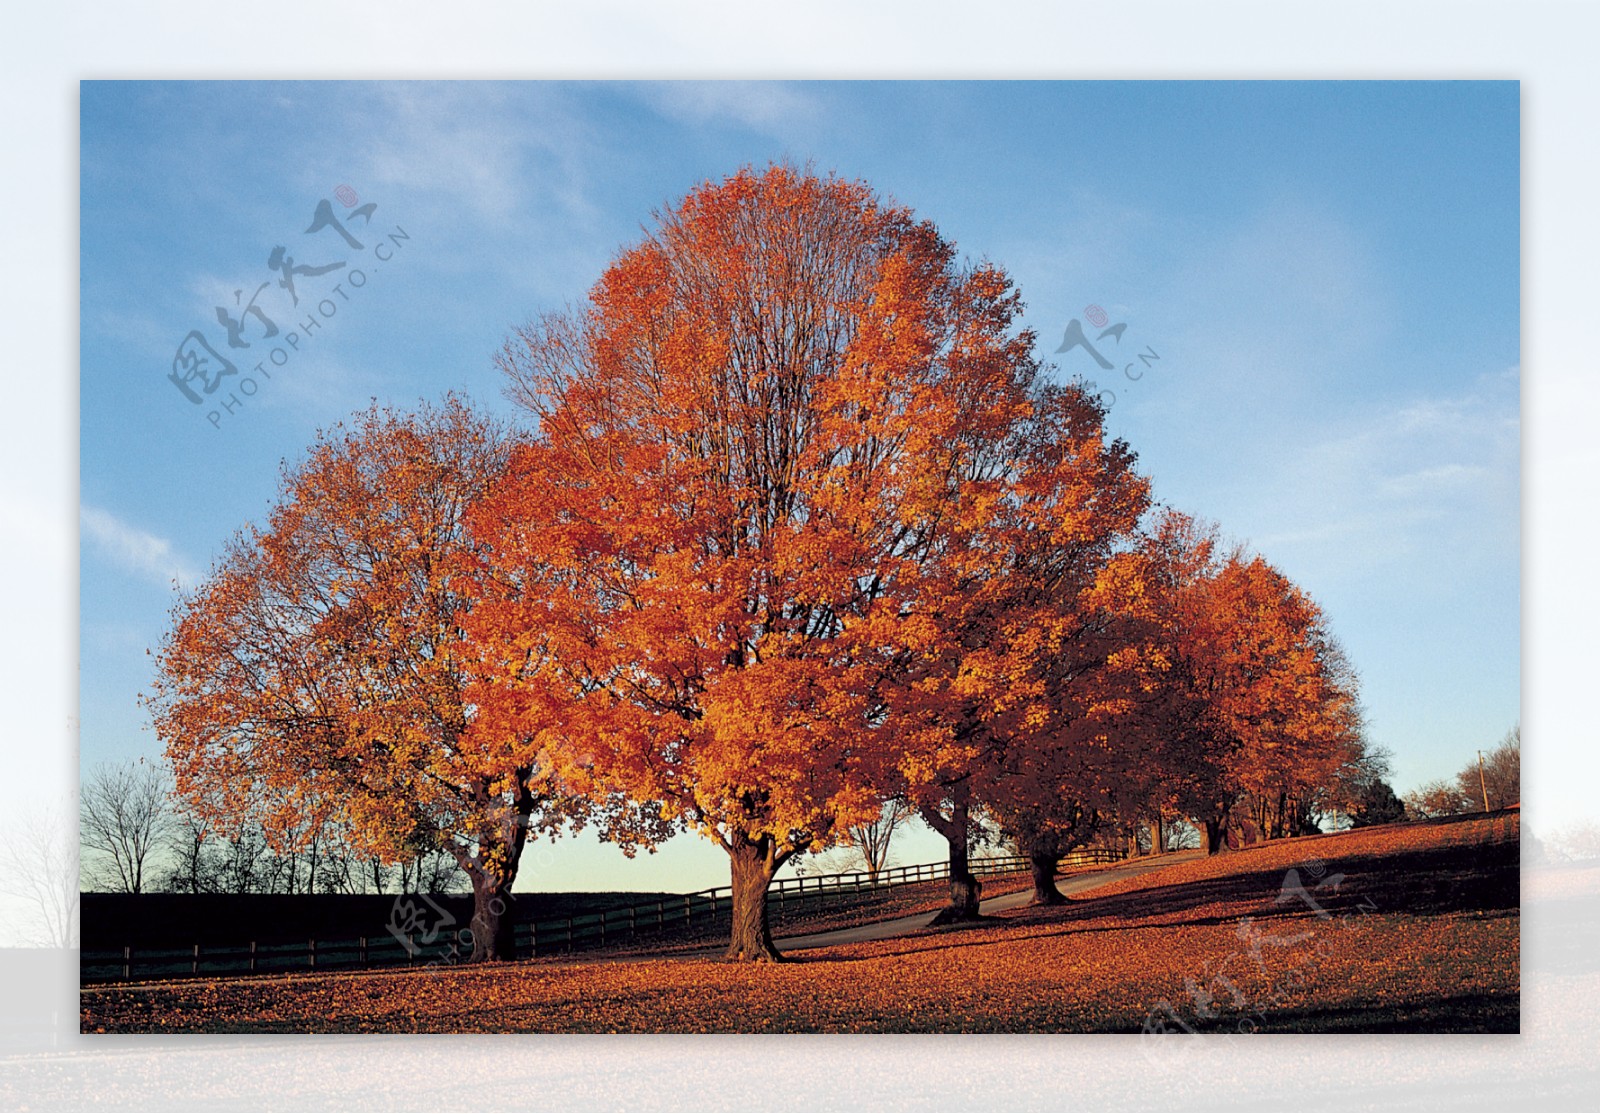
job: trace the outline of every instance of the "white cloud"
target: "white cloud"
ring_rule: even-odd
[[[180,587],[190,587],[200,579],[195,569],[176,549],[170,541],[126,523],[108,511],[86,505],[80,508],[80,522],[83,533],[108,560],[129,571],[166,585],[176,581]]]

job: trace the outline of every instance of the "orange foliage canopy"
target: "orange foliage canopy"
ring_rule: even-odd
[[[1313,600],[1264,559],[1237,550],[1221,556],[1215,532],[1170,512],[1153,530],[1150,547],[1160,591],[1152,614],[1161,625],[1173,665],[1161,706],[1167,749],[1162,762],[1178,785],[1183,804],[1207,823],[1214,848],[1231,809],[1248,802],[1264,834],[1297,834],[1295,812],[1362,751],[1361,716],[1356,697],[1356,679]]]
[[[538,415],[539,432],[473,517],[507,589],[473,616],[472,630],[486,642],[512,646],[538,630],[550,668],[485,688],[480,702],[545,731],[572,776],[662,806],[666,817],[718,841],[732,857],[736,912],[732,956],[771,957],[762,897],[773,871],[794,852],[838,839],[849,825],[876,819],[902,743],[880,728],[887,678],[946,637],[927,603],[949,589],[938,560],[994,512],[1017,425],[1031,413],[1032,337],[1010,330],[1020,305],[1005,276],[993,266],[960,267],[933,227],[879,201],[865,185],[777,166],[699,187],[606,270],[580,315],[546,317],[523,331],[502,357],[514,397]]]
[[[968,808],[977,806],[1017,818],[1038,808],[1092,798],[1100,808],[1135,757],[1118,725],[1128,712],[1130,688],[1139,683],[1139,630],[1129,619],[1145,592],[1132,549],[1140,517],[1148,506],[1148,482],[1134,471],[1134,457],[1125,443],[1105,438],[1099,404],[1077,388],[1039,388],[1032,393],[1030,413],[1012,430],[1002,471],[992,479],[985,512],[972,517],[929,565],[923,612],[933,633],[890,696],[891,729],[907,743],[898,771],[903,791],[950,844],[953,862],[951,919],[976,915],[976,889],[965,875]]]
[[[510,955],[510,920],[500,918],[529,828],[594,817],[629,851],[685,827],[715,840],[730,856],[735,894],[731,958],[775,959],[764,903],[767,882],[791,855],[842,840],[898,795],[951,841],[952,910],[975,912],[976,888],[966,869],[967,808],[986,808],[1031,838],[1048,878],[1052,853],[1092,834],[1099,814],[1174,804],[1217,824],[1241,797],[1284,820],[1360,748],[1354,682],[1314,603],[1262,559],[1217,555],[1215,537],[1172,514],[1139,540],[1150,491],[1125,443],[1106,438],[1101,407],[1076,387],[1043,387],[1010,279],[994,265],[962,265],[936,229],[857,183],[777,166],[700,186],[606,269],[582,310],[533,322],[501,354],[510,396],[538,417],[538,431],[518,446],[456,401],[406,418],[373,408],[350,431],[324,435],[285,483],[267,529],[240,534],[201,590],[177,607],[149,702],[184,797],[213,821],[256,815],[283,840],[308,820],[333,822],[358,850],[394,858],[429,843],[451,849],[475,884],[474,956]]]
[[[580,805],[551,786],[531,732],[501,733],[480,722],[466,693],[477,666],[462,645],[459,621],[477,602],[463,587],[477,557],[464,526],[465,510],[504,465],[509,443],[494,425],[452,400],[404,417],[373,407],[354,423],[322,435],[302,465],[284,472],[282,493],[265,530],[248,529],[235,537],[201,588],[174,608],[172,629],[156,659],[156,680],[146,701],[176,774],[177,790],[203,819],[225,825],[253,815],[279,841],[289,840],[307,816],[332,822],[357,850],[392,860],[441,846],[458,858],[479,899],[473,925],[475,956],[509,955],[509,920],[501,921],[493,903],[508,893],[530,825],[552,825]]]

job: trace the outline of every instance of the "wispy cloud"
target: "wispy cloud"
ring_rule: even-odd
[[[1419,398],[1391,412],[1368,416],[1338,434],[1302,443],[1290,458],[1276,461],[1267,474],[1276,477],[1263,492],[1278,504],[1284,529],[1254,540],[1265,550],[1313,542],[1323,551],[1362,556],[1368,561],[1431,554],[1441,567],[1472,559],[1515,559],[1519,544],[1520,420],[1516,370],[1484,374],[1453,395]]]
[[[1302,197],[1279,197],[1241,221],[1216,228],[1193,228],[1187,244],[1179,229],[1171,233],[1183,245],[1174,249],[1174,271],[1155,300],[1172,308],[1172,346],[1183,350],[1190,366],[1225,369],[1229,388],[1264,401],[1274,398],[1287,402],[1325,393],[1331,383],[1348,390],[1352,369],[1375,367],[1385,358],[1385,345],[1394,337],[1395,309],[1387,270],[1367,234],[1349,221]]]
[[[177,551],[172,542],[127,523],[108,511],[87,505],[80,508],[80,522],[83,533],[105,558],[126,570],[165,585],[175,582],[181,587],[189,587],[198,582],[199,576],[193,565]]]
[[[646,100],[656,111],[670,119],[696,125],[731,123],[760,132],[779,135],[796,125],[809,124],[820,115],[820,107],[815,97],[792,85],[761,81],[655,82],[644,87]]]
[[[523,219],[542,200],[553,201],[567,218],[590,215],[584,157],[590,146],[589,131],[566,105],[563,91],[539,86],[511,88],[473,83],[386,83],[373,89],[368,135],[363,158],[378,183],[437,195],[494,220]]]

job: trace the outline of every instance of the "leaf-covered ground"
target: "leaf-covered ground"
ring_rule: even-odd
[[[81,1022],[85,1032],[986,1032],[1517,1031],[1519,1026],[1518,828],[1515,813],[1287,841],[1211,859],[1190,861],[1107,886],[1062,907],[1017,909],[981,925],[806,951],[796,963],[739,966],[700,958],[553,959],[484,967],[240,979],[85,989]]]

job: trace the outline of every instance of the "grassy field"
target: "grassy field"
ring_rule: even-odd
[[[896,939],[807,950],[797,962],[749,967],[706,959],[612,955],[488,966],[204,981],[85,989],[80,1002],[85,1032],[1165,1032],[1340,1031],[1518,1032],[1519,1023],[1518,826],[1513,813],[1294,840],[1173,866],[1109,885],[1063,907],[1017,909],[981,926],[925,931]]]

